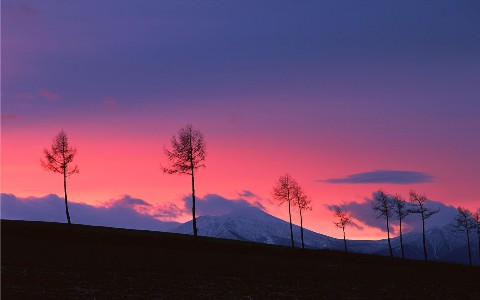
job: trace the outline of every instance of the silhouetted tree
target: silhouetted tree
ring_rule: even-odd
[[[292,203],[293,199],[293,192],[295,188],[298,184],[296,182],[289,174],[285,174],[284,176],[280,176],[276,184],[273,188],[272,195],[274,199],[278,201],[282,204],[287,201],[288,207],[290,227],[291,243],[292,249],[294,249],[293,229],[292,225],[291,208],[294,203]]]
[[[302,211],[308,210],[312,209],[311,205],[311,201],[307,196],[301,186],[297,184],[298,185],[294,186],[293,192],[294,206],[295,206],[299,209],[300,219],[301,235],[302,249],[304,249],[304,244],[303,223],[303,218]]]
[[[480,209],[478,209],[476,213],[475,211],[472,215],[472,219],[475,226],[476,232],[477,230],[478,246],[479,262],[480,264]]]
[[[425,195],[420,195],[412,190],[410,192],[410,200],[412,208],[408,209],[409,213],[420,214],[422,222],[423,242],[424,261],[428,261],[426,245],[425,226],[425,220],[429,218],[440,211],[440,209],[433,209],[426,207],[426,203],[427,199]]]
[[[469,264],[472,265],[470,242],[469,234],[472,229],[475,229],[475,226],[473,218],[472,213],[471,211],[461,206],[460,205],[457,209],[458,213],[455,219],[457,228],[463,231],[465,231],[467,238],[468,254],[469,260]]]
[[[385,218],[386,220],[387,236],[390,255],[393,259],[393,254],[391,245],[390,236],[389,219],[392,215],[393,210],[391,198],[382,190],[378,190],[378,191],[374,193],[372,202],[371,203],[373,209],[377,214],[377,218]]]
[[[192,125],[189,124],[179,130],[178,137],[173,136],[171,140],[171,145],[172,149],[170,151],[164,146],[164,152],[168,159],[171,165],[168,167],[163,167],[163,172],[170,174],[191,175],[192,191],[192,211],[193,231],[195,238],[198,234],[196,223],[195,188],[195,178],[194,174],[197,169],[201,167],[205,167],[204,163],[206,155],[206,146],[203,134],[198,130],[193,129]]]
[[[404,253],[403,240],[402,225],[402,221],[405,217],[409,215],[409,211],[406,207],[406,201],[399,194],[395,194],[392,199],[392,204],[393,204],[392,208],[399,220],[400,243],[401,247],[402,259],[406,258],[405,257]]]
[[[69,228],[71,230],[71,222],[68,205],[67,188],[67,178],[76,173],[79,173],[78,165],[72,166],[72,163],[77,153],[77,149],[69,145],[68,137],[64,130],[61,130],[54,138],[50,149],[44,149],[44,161],[42,158],[41,163],[42,167],[46,170],[61,174],[63,175],[64,190],[65,210]]]
[[[345,231],[346,226],[347,226],[353,223],[347,211],[342,209],[338,206],[337,205],[334,209],[334,216],[338,221],[336,222],[334,221],[335,226],[342,229],[343,233],[344,245],[344,250],[346,254],[347,252],[347,247]]]

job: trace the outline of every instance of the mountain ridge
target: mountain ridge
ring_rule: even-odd
[[[289,223],[271,215],[254,206],[240,209],[218,216],[203,216],[197,217],[198,234],[202,236],[231,239],[254,242],[287,246],[291,245]],[[468,263],[465,233],[453,230],[451,224],[446,226],[429,228],[426,232],[427,252],[429,259],[448,262]],[[304,240],[306,248],[317,249],[343,250],[343,240],[327,236],[304,228]],[[379,240],[347,240],[347,245],[349,252],[384,255],[389,256],[387,239]],[[422,233],[412,232],[403,235],[404,252],[406,258],[419,260],[423,259]],[[176,233],[192,234],[192,221],[188,221],[169,231]],[[392,250],[395,257],[401,257],[400,237],[391,238]],[[294,237],[295,248],[301,248],[300,227],[293,223]],[[478,249],[478,239],[471,238],[471,249]],[[478,254],[472,250],[472,260],[478,265]]]

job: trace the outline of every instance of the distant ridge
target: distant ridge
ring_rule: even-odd
[[[287,246],[290,245],[289,234],[289,223],[273,216],[255,207],[245,207],[221,216],[201,216],[197,218],[198,235],[203,236],[239,240]],[[463,263],[469,263],[466,255],[467,247],[465,233],[456,231],[452,226],[448,225],[440,228],[431,228],[427,230],[427,249],[430,260]],[[313,249],[343,250],[343,241],[304,228],[305,247]],[[382,240],[347,240],[349,251],[353,252],[370,254],[389,255],[387,240]],[[406,259],[423,259],[422,240],[422,235],[418,233],[403,234]],[[171,232],[186,234],[192,234],[191,220],[171,230]],[[391,239],[393,252],[395,257],[401,257],[400,240],[397,236],[396,238]],[[478,241],[472,233],[471,240],[471,247],[473,251],[473,260],[478,264],[478,253],[474,250],[478,248]],[[301,246],[300,226],[294,225],[294,240],[296,248]]]

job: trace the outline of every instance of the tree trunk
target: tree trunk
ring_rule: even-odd
[[[427,254],[426,244],[425,227],[425,220],[423,216],[423,212],[422,215],[422,221],[423,237],[423,244],[424,260],[427,261],[428,261]]]
[[[293,250],[294,248],[294,243],[293,234],[293,230],[291,214],[291,202],[289,198],[288,197],[289,201],[288,199],[289,216],[290,226],[291,240],[291,244]],[[287,196],[289,197],[289,195]]]
[[[388,243],[389,247],[390,257],[393,258],[393,254],[391,244],[390,238],[389,225],[389,219],[387,214],[386,218],[387,226],[387,235]]]
[[[302,249],[305,249],[305,244],[303,242],[303,224],[302,209],[300,209],[300,235],[302,238]]]
[[[344,249],[345,253],[349,252],[347,250],[347,246],[345,234],[345,229],[346,228],[342,227],[343,232],[344,244]]]
[[[472,265],[471,251],[470,246],[469,231],[468,228],[467,230],[466,228],[467,240],[468,249],[469,263],[471,267]]]
[[[301,231],[301,235],[302,249],[304,249],[304,240],[303,229],[303,225],[302,210],[301,209],[299,210],[300,214],[300,219]]]
[[[477,227],[477,233],[478,243],[479,253],[478,251],[479,257],[479,264],[480,262],[480,227]]]
[[[67,165],[65,161],[65,151],[66,151],[65,147],[65,143],[62,143],[62,159],[63,157],[62,166],[63,171],[64,187],[64,194],[66,213],[68,223],[69,231],[71,231],[71,221],[68,206],[67,187],[66,183],[66,179],[67,175],[66,176],[67,169]]]
[[[198,233],[196,223],[196,215],[195,210],[196,212],[195,201],[195,188],[194,175],[194,171],[193,164],[191,161],[192,165],[191,167],[192,181],[192,220],[194,237],[197,237]]]
[[[63,171],[64,187],[64,195],[65,203],[66,213],[69,229],[70,231],[71,229],[71,221],[68,206],[67,190],[66,181],[66,171],[65,167]]]
[[[401,249],[402,259],[405,259],[404,252],[403,242],[402,225],[402,220],[401,218],[399,222],[400,232],[400,239]]]

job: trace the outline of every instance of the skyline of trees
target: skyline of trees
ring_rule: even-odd
[[[65,131],[62,129],[54,138],[50,149],[44,148],[43,152],[44,154],[44,159],[41,159],[41,165],[45,170],[57,173],[62,174],[63,178],[65,209],[69,230],[71,230],[71,220],[68,206],[67,185],[67,178],[74,174],[79,173],[79,169],[77,165],[73,166],[71,165],[77,153],[77,149],[69,145],[68,137]]]
[[[192,219],[194,236],[198,236],[198,230],[196,226],[195,201],[195,182],[194,175],[196,170],[205,166],[206,147],[203,134],[188,124],[179,130],[178,137],[173,135],[171,141],[172,151],[164,147],[164,152],[170,163],[170,167],[162,167],[163,172],[170,174],[181,174],[192,175]],[[405,258],[403,243],[402,221],[410,214],[419,214],[422,222],[422,234],[424,261],[428,260],[425,231],[425,220],[438,213],[440,209],[433,209],[426,206],[427,197],[411,190],[409,194],[410,200],[409,207],[400,194],[391,195],[380,189],[373,194],[371,203],[372,207],[377,214],[377,218],[385,218],[389,252],[392,258],[393,254],[390,238],[390,222],[394,214],[397,218],[399,223],[399,235],[402,258]],[[69,228],[71,228],[71,219],[68,205],[67,180],[70,176],[79,172],[78,165],[73,166],[72,163],[77,153],[77,147],[70,146],[67,134],[62,129],[54,138],[50,149],[43,149],[44,157],[41,161],[42,167],[46,170],[63,175],[64,183],[65,212]],[[300,228],[302,248],[305,248],[303,229],[303,212],[312,209],[311,200],[305,193],[304,189],[288,173],[279,178],[273,189],[272,197],[281,203],[288,202],[290,234],[292,248],[295,249],[293,232],[292,209],[297,207],[300,217]],[[480,251],[480,218],[479,211],[473,212],[460,206],[455,220],[458,228],[466,231],[467,237],[469,260],[472,264],[470,241],[470,233],[476,231],[479,242],[479,253]],[[334,210],[334,217],[338,220],[334,223],[338,228],[342,228],[345,252],[347,252],[346,236],[345,232],[346,226],[351,225],[353,221],[348,211],[337,206]]]

